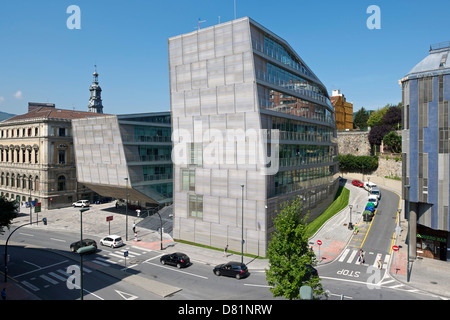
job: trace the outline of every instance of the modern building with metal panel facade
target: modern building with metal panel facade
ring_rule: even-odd
[[[446,260],[450,259],[448,252],[450,223],[449,219],[450,177],[449,107],[450,95],[450,42],[431,46],[428,56],[413,68],[401,81],[403,96],[403,130],[402,134],[403,170],[403,197],[406,201],[405,217],[409,220],[410,230],[410,256],[414,258],[418,255],[437,259]]]
[[[338,185],[337,145],[334,112],[325,87],[287,42],[249,18],[246,17],[168,39],[169,57],[174,175],[174,238],[221,248],[228,244],[231,250],[240,251],[243,237],[245,252],[265,256],[273,227],[273,220],[280,205],[296,196],[304,198],[304,210],[311,210],[310,218],[318,216],[333,201]]]
[[[73,120],[74,143],[78,181],[88,186],[101,195],[121,199],[126,199],[128,193],[128,200],[138,202],[142,206],[160,206],[172,203],[172,168],[171,153],[172,149],[170,116],[169,112],[137,114],[111,116],[100,116],[82,121]]]

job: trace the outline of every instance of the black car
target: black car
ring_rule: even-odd
[[[225,276],[236,277],[236,279],[240,279],[248,276],[249,274],[247,266],[245,264],[238,262],[227,262],[229,263],[217,265],[213,270],[214,274],[218,276],[224,275]]]
[[[75,242],[70,245],[70,250],[73,252],[77,252],[78,249],[84,247],[89,246],[93,246],[95,249],[94,248],[92,252],[96,252],[97,250],[97,244],[95,240],[89,239],[83,239],[82,242],[80,241]]]
[[[307,265],[306,275],[307,274],[309,276],[318,276],[318,272],[317,269],[316,269],[312,266],[311,265]]]
[[[185,254],[180,252],[176,252],[174,253],[165,255],[160,258],[160,261],[162,265],[167,264],[177,266],[177,268],[185,267],[190,265],[190,258]]]

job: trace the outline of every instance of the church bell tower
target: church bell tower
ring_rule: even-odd
[[[103,108],[101,96],[102,89],[99,85],[98,78],[98,74],[95,65],[95,70],[93,74],[93,82],[91,86],[90,87],[90,97],[88,109],[89,112],[98,113],[103,114]]]

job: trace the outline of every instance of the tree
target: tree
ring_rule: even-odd
[[[268,248],[268,255],[270,266],[266,271],[266,277],[269,285],[272,286],[271,291],[275,297],[283,296],[285,298],[291,300],[300,298],[299,290],[302,285],[310,286],[313,290],[313,294],[317,296],[323,293],[319,277],[311,275],[310,267],[316,264],[314,260],[315,256],[308,243],[306,216],[301,218],[302,207],[299,197],[283,207],[280,212],[274,220],[275,230],[271,241]]]
[[[402,137],[398,135],[395,131],[392,131],[385,135],[383,139],[383,143],[388,146],[390,150],[394,153],[401,153],[402,149]]]
[[[367,121],[369,118],[369,114],[367,110],[363,107],[358,111],[356,113],[354,119],[354,128],[358,128],[362,129],[367,128]]]
[[[383,124],[382,120],[388,109],[390,105],[386,105],[386,106],[371,113],[371,114],[367,122],[367,125],[372,128],[376,126],[381,125]]]
[[[392,131],[392,126],[383,124],[382,125],[378,125],[372,128],[370,132],[369,131],[368,139],[371,145],[381,145],[381,143],[385,135]]]
[[[401,107],[397,106],[390,106],[387,110],[385,114],[382,119],[382,124],[389,125],[390,125],[397,130],[401,128],[402,118],[402,111]]]
[[[2,229],[5,227],[9,227],[11,224],[13,219],[17,217],[19,215],[18,214],[15,201],[10,201],[4,197],[2,195],[0,198],[0,234],[3,234],[4,230]]]

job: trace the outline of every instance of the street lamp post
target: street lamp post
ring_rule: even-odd
[[[160,219],[160,238],[161,240],[160,245],[160,249],[163,250],[163,241],[162,226],[163,226],[162,222],[162,218],[159,212],[157,212],[158,215]]]
[[[83,254],[79,253],[80,255],[80,299],[83,300]],[[89,208],[84,208],[80,209],[80,248],[84,247],[83,246],[83,236],[82,217],[82,213],[89,210]]]
[[[350,210],[350,219],[348,229],[351,230],[353,229],[352,220],[352,209],[353,205],[350,204],[349,206]]]
[[[6,241],[5,246],[4,262],[5,266],[4,273],[4,281],[6,284],[7,280],[7,277],[8,269],[7,265],[8,261],[8,256],[7,252],[8,244],[10,238],[14,232],[21,228],[25,226],[30,225],[38,222],[29,222],[31,223],[27,223],[18,227],[14,230],[11,232]],[[42,220],[44,223],[44,225],[47,225],[47,218],[43,218]]]
[[[242,205],[241,213],[242,219],[242,223],[241,221],[242,226],[242,230],[241,249],[241,263],[243,263],[244,239],[244,209],[243,211],[244,205],[244,184],[241,185],[242,193],[242,201],[241,199]]]

